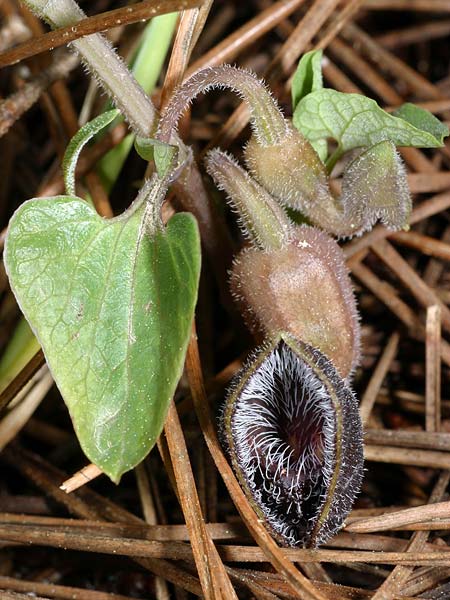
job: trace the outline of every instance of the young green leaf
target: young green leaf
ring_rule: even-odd
[[[323,54],[323,50],[315,50],[304,54],[300,60],[292,81],[291,91],[293,112],[295,110],[300,100],[310,93],[323,88],[323,82],[321,64]]]
[[[194,218],[188,214],[175,214],[165,229],[157,227],[151,234],[146,226],[145,205],[112,220],[104,220],[85,202],[77,198],[61,196],[29,200],[20,207],[11,220],[5,248],[5,263],[11,285],[21,308],[43,348],[50,369],[68,407],[81,445],[88,458],[102,469],[113,481],[118,482],[122,474],[140,462],[153,446],[162,429],[169,403],[182,371],[196,300],[200,266],[200,251],[198,230]]]
[[[75,171],[78,158],[83,148],[89,141],[96,134],[102,129],[111,123],[119,114],[119,110],[114,109],[101,114],[80,128],[71,140],[67,147],[62,164],[66,193],[71,196],[75,196]]]
[[[150,138],[136,137],[134,145],[137,152],[143,159],[149,161],[154,160],[159,177],[165,177],[168,172],[171,168],[178,151],[177,147],[160,141],[156,139]]]
[[[443,139],[449,135],[449,127],[443,123],[430,112],[411,103],[405,103],[392,113],[396,117],[400,118],[409,123],[418,129],[428,132],[443,144]]]
[[[323,54],[323,50],[313,50],[303,55],[300,60],[292,81],[291,93],[292,97],[292,110],[294,111],[300,100],[307,95],[312,92],[323,88],[323,81],[321,65]],[[327,139],[315,140],[311,145],[324,163],[328,153]]]
[[[391,115],[382,110],[375,101],[358,94],[348,94],[325,88],[309,94],[299,102],[293,116],[293,123],[311,142],[331,138],[338,142],[340,152],[345,152],[354,148],[371,146],[385,140],[390,140],[397,146],[410,146],[430,148],[442,146],[442,141],[427,131],[419,129],[405,120]]]

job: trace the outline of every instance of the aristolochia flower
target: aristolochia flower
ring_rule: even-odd
[[[254,354],[235,379],[228,396],[222,418],[222,433],[235,472],[252,506],[276,539],[283,545],[314,547],[325,541],[338,531],[347,515],[360,488],[363,471],[362,431],[356,398],[329,361],[318,351],[286,334],[282,334]]]

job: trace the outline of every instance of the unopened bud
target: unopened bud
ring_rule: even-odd
[[[343,378],[347,378],[359,362],[360,350],[360,330],[355,300],[342,252],[336,242],[325,233],[308,226],[297,227],[291,240],[279,249],[263,251],[252,247],[241,252],[236,259],[232,268],[231,283],[232,292],[247,314],[250,324],[270,335],[283,331],[318,349],[329,358]]]
[[[350,226],[354,229],[353,233],[359,235],[371,228],[378,219],[390,229],[401,229],[407,227],[412,205],[405,169],[392,141],[382,141],[362,152],[348,167],[344,173],[341,199],[343,215],[342,220],[342,228]]]
[[[349,237],[361,234],[370,229],[379,220],[391,229],[402,229],[407,225],[411,209],[411,202],[405,169],[393,143],[389,141],[383,141],[365,150],[351,162],[344,173],[341,197],[334,197],[330,189],[325,167],[311,145],[300,132],[293,129],[291,135],[274,145],[262,146],[253,135],[245,151],[245,157],[248,168],[260,184],[283,205],[300,211],[314,225],[338,237]]]
[[[290,128],[289,133],[277,144],[263,146],[258,141],[256,137],[252,136],[245,149],[244,155],[247,166],[254,177],[270,194],[284,205],[300,211],[309,218],[313,217],[315,224],[319,224],[328,209],[327,203],[334,204],[330,194],[325,166],[307,139],[296,129]]]
[[[237,213],[239,223],[244,234],[253,244],[263,249],[277,249],[282,247],[290,237],[293,227],[284,211],[268,192],[249,176],[230,155],[215,148],[207,154],[205,161],[208,172],[214,180],[218,187],[227,193],[229,202]]]

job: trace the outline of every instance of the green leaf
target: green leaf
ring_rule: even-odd
[[[86,124],[77,132],[68,145],[65,153],[62,165],[66,190],[67,195],[75,195],[75,171],[78,158],[83,148],[93,136],[94,136],[102,129],[111,123],[119,114],[119,110],[114,109],[101,114]]]
[[[292,86],[291,91],[293,112],[295,110],[300,100],[307,95],[312,92],[323,88],[323,82],[321,64],[323,54],[323,50],[315,50],[304,54],[300,60],[292,81]]]
[[[114,219],[104,220],[84,201],[72,196],[28,200],[17,210],[10,223],[5,250],[5,264],[12,288],[23,312],[42,346],[50,369],[68,407],[81,445],[88,458],[102,469],[113,481],[118,482],[122,474],[136,465],[147,455],[161,432],[170,400],[181,375],[195,307],[200,266],[200,250],[198,230],[194,217],[185,213],[174,215],[165,229],[159,228],[151,235],[146,231],[145,205]]]
[[[178,151],[177,147],[160,141],[156,139],[150,138],[136,137],[135,142],[135,149],[142,158],[148,161],[154,160],[158,174],[161,178],[165,177],[168,172],[171,168],[177,155]]]
[[[293,116],[294,125],[312,142],[319,140],[331,138],[338,142],[340,151],[344,152],[354,148],[371,146],[381,141],[391,140],[396,146],[435,147],[442,147],[442,142],[429,132],[420,130],[404,120],[391,115],[382,110],[375,101],[358,94],[348,94],[325,88],[311,93],[304,97],[298,104]]]
[[[405,103],[392,113],[393,115],[406,121],[418,129],[428,132],[443,144],[443,139],[449,135],[449,127],[443,123],[430,112],[411,103]]]
[[[319,139],[321,140],[316,140],[312,142],[311,141],[311,145],[314,149],[318,155],[322,162],[325,162],[327,158],[328,154],[328,143],[326,139]]]

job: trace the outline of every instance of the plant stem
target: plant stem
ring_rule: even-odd
[[[140,135],[149,137],[156,124],[156,111],[150,99],[122,61],[115,52],[111,44],[100,34],[93,34],[74,41],[69,45],[74,47],[95,78],[112,98],[134,130]],[[48,2],[48,0],[24,0],[25,4],[41,18],[50,24],[53,28],[67,26],[76,23],[86,16],[74,0],[58,0],[58,2]]]
[[[281,112],[276,102],[262,81],[250,72],[227,65],[205,69],[194,74],[174,93],[166,110],[161,117],[159,129],[159,138],[166,143],[170,143],[171,137],[176,131],[179,119],[190,103],[198,94],[206,92],[214,88],[221,88],[226,87],[236,92],[247,104],[251,112],[251,124],[259,144],[266,146],[281,143],[289,133],[288,125]]]
[[[171,13],[153,18],[146,26],[141,36],[140,46],[131,62],[131,70],[137,81],[143,88],[147,94],[151,94],[157,82],[172,39],[178,16],[178,13]],[[107,190],[111,189],[117,179],[131,149],[135,138],[134,134],[128,134],[125,139],[106,154],[101,160],[98,167],[104,184]]]
[[[342,149],[339,145],[328,159],[327,158],[326,164],[326,168],[329,175],[331,175],[332,172],[334,167],[343,154],[343,150]]]

